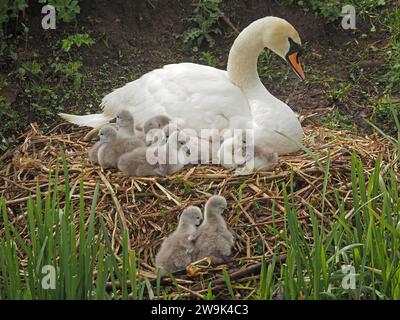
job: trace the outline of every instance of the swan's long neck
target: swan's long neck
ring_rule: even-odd
[[[263,35],[265,32],[266,23],[265,18],[254,22],[241,32],[235,41],[230,51],[227,69],[229,78],[232,82],[243,90],[254,87],[260,83],[260,81],[257,69],[257,64],[258,58],[265,45],[263,39]]]

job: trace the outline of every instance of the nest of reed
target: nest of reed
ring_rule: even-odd
[[[61,124],[45,134],[34,124],[21,138],[24,143],[0,156],[0,194],[5,197],[10,220],[17,226],[23,236],[27,229],[20,216],[26,214],[26,202],[29,197],[35,197],[37,187],[45,194],[49,186],[49,173],[54,171],[61,155],[61,150],[64,150],[71,186],[83,180],[85,205],[88,214],[96,183],[100,185],[100,193],[95,214],[102,214],[110,235],[115,240],[115,253],[121,252],[122,228],[128,228],[132,248],[140,258],[141,276],[154,279],[154,257],[163,239],[175,229],[179,215],[187,205],[196,205],[202,208],[211,195],[220,194],[227,198],[229,210],[225,219],[236,237],[233,260],[228,267],[232,282],[236,283],[258,277],[262,255],[269,259],[279,246],[281,259],[285,258],[285,243],[276,235],[269,234],[267,226],[273,224],[275,228],[284,228],[285,218],[284,187],[293,189],[292,198],[296,208],[298,221],[311,233],[309,210],[310,206],[320,219],[332,220],[338,212],[335,203],[335,192],[340,193],[352,209],[351,158],[354,150],[361,159],[367,174],[374,170],[376,158],[381,155],[383,165],[398,167],[394,146],[386,139],[374,134],[367,137],[354,136],[347,131],[328,129],[308,122],[304,127],[305,134],[304,145],[315,157],[304,151],[281,157],[279,163],[272,171],[255,173],[248,176],[238,176],[218,166],[193,166],[171,177],[137,178],[126,177],[120,172],[103,169],[89,161],[87,151],[92,144],[82,139],[89,129],[73,128],[68,124]],[[178,284],[190,295],[201,297],[207,290],[204,279],[211,279],[214,287],[224,286],[221,268],[208,268],[201,277],[189,277],[185,274],[177,275]],[[330,158],[329,177],[324,204],[321,200],[325,174],[323,170]],[[74,206],[79,209],[79,197],[73,197]],[[59,185],[64,183],[62,172],[60,172]]]

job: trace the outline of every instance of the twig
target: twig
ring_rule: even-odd
[[[259,264],[252,265],[249,267],[230,273],[228,273],[230,280],[233,281],[240,279],[249,275],[262,272],[261,271],[262,265],[262,263],[257,263]],[[225,284],[225,278],[223,277],[218,278],[218,279],[211,281],[211,287],[214,287],[220,285]],[[276,258],[276,262],[280,262],[285,261],[286,257],[286,255],[282,255]],[[203,289],[199,286],[201,285],[196,285],[196,286],[191,289],[193,290],[198,290]],[[272,263],[272,258],[267,260],[266,259],[265,263],[268,264]]]
[[[233,30],[236,35],[239,35],[240,32],[239,31],[233,24],[228,17],[224,14],[223,13],[222,18],[229,27]]]
[[[104,183],[108,189],[113,200],[116,206],[117,211],[121,219],[121,221],[123,225],[127,232],[129,232],[128,226],[127,225],[126,220],[122,207],[119,202],[111,185],[101,171],[97,171],[97,172],[101,179]]]

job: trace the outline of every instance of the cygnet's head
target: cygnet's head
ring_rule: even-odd
[[[278,158],[278,153],[271,149],[271,148],[264,146],[261,150],[260,155],[265,161],[270,163],[274,165],[278,163],[279,157]],[[256,153],[258,150],[256,145],[256,147]]]
[[[113,142],[117,137],[117,132],[114,128],[110,127],[104,127],[99,131],[99,135],[100,141],[110,143],[108,142]]]
[[[122,128],[125,127],[133,127],[134,125],[134,119],[131,113],[127,110],[123,110],[118,113],[115,119],[117,126]]]
[[[155,129],[160,129],[167,125],[171,120],[170,118],[164,115],[159,115],[151,118],[146,121],[143,126],[144,133],[147,134],[150,130]]]
[[[182,150],[187,153],[190,154],[190,149],[188,145],[189,140],[190,142],[190,137],[183,131],[174,131],[169,135],[168,140],[168,144],[170,149],[174,150]]]
[[[289,64],[302,81],[306,78],[302,67],[300,63],[299,58],[303,52],[302,43],[299,35],[295,28],[287,21],[283,19],[275,17],[268,17],[263,19],[265,24],[265,32],[263,37],[264,45],[281,57]]]
[[[218,157],[219,161],[225,168],[229,169],[233,169],[240,165],[244,164],[248,159],[246,152],[252,148],[247,144],[247,140],[240,136],[236,136],[225,139],[218,151]]]
[[[222,196],[217,195],[213,195],[207,202],[205,208],[205,212],[209,215],[213,215],[222,214],[227,208],[227,203],[226,199]]]
[[[194,206],[190,206],[183,210],[183,211],[180,217],[179,222],[180,225],[185,224],[192,225],[196,227],[200,226],[203,220],[203,216],[201,211],[199,207]]]
[[[177,123],[173,122],[171,122],[162,128],[164,139],[165,141],[169,141],[168,140],[172,133],[179,131],[179,129]]]

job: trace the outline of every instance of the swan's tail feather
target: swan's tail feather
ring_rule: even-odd
[[[62,113],[59,113],[59,116],[68,122],[75,124],[79,126],[85,126],[89,127],[96,128],[100,127],[106,124],[113,118],[112,116],[108,116],[104,114],[93,114],[80,116]]]

